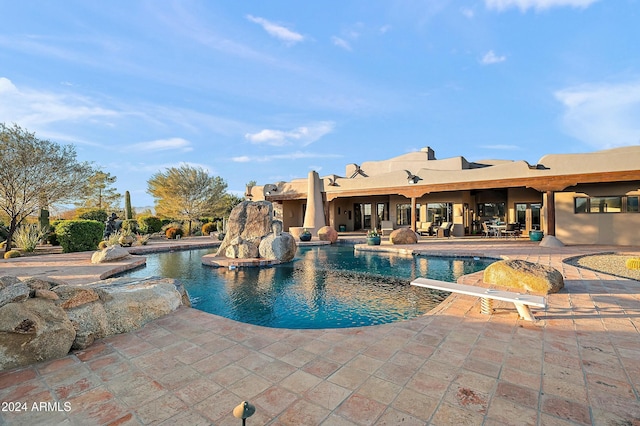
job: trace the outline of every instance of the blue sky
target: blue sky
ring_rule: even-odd
[[[241,194],[250,179],[262,184],[305,177],[310,170],[343,176],[345,164],[386,159],[431,145],[438,159],[461,155],[471,161],[489,158],[523,160],[535,164],[544,154],[582,152],[640,144],[640,8],[639,0],[417,0],[299,2],[295,1],[93,1],[1,0],[2,22],[0,29],[0,122],[16,123],[44,139],[76,145],[79,159],[91,161],[116,177],[118,191],[130,190],[134,206],[153,205],[145,184],[152,174],[183,163],[202,167],[227,181],[230,191]]]

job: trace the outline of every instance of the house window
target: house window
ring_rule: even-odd
[[[479,203],[477,207],[478,215],[481,219],[483,221],[494,219],[497,219],[503,221],[505,220],[505,204],[503,201],[498,203]]]
[[[435,225],[439,225],[444,222],[452,222],[452,203],[427,203],[427,216],[426,221],[431,222]]]
[[[411,225],[411,204],[396,204],[396,225],[402,226]],[[416,204],[416,221],[420,221],[420,204]]]
[[[576,197],[574,200],[574,210],[576,214],[581,213],[618,213],[625,212],[634,213],[638,212],[638,196],[607,196],[605,197]]]

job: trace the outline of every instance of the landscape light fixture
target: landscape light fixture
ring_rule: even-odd
[[[245,426],[246,424],[246,419],[252,416],[255,412],[255,406],[251,404],[248,401],[244,401],[234,408],[233,413],[234,417],[242,419],[242,425]]]

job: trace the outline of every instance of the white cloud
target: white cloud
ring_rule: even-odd
[[[265,129],[255,133],[248,133],[244,135],[246,139],[255,144],[263,144],[275,146],[282,146],[296,144],[302,146],[306,146],[316,141],[325,135],[333,131],[335,124],[332,122],[321,122],[308,126],[302,126],[292,130],[286,131],[281,130]]]
[[[161,139],[152,141],[137,143],[127,147],[126,150],[130,150],[147,152],[151,152],[171,150],[179,150],[182,152],[192,151],[192,147],[190,142],[182,138],[172,138],[168,139]]]
[[[392,29],[392,26],[387,24],[388,25],[384,25],[378,29],[381,34],[386,34],[388,32]]]
[[[587,8],[587,7],[599,0],[485,0],[485,4],[488,9],[494,9],[500,11],[515,7],[524,12],[531,8],[539,11],[556,7],[562,7],[566,6],[580,8]]]
[[[64,93],[55,93],[30,89],[21,89],[16,86],[7,78],[0,77],[0,116],[4,122],[14,122],[31,130],[40,129],[47,124],[58,122],[74,122],[110,119],[120,115],[116,111],[99,106],[91,99],[74,94]]]
[[[470,8],[464,8],[464,7],[460,9],[460,10],[463,15],[468,18],[471,19],[474,17],[474,10]]]
[[[342,48],[346,50],[351,51],[352,49],[349,43],[345,40],[341,38],[334,36],[331,39],[334,45]]]
[[[267,162],[279,160],[294,160],[316,158],[340,158],[343,156],[336,154],[323,154],[297,151],[289,153],[260,156],[243,156],[233,157],[231,161],[238,162]]]
[[[498,56],[493,52],[495,51],[491,50],[485,54],[481,60],[481,63],[486,65],[498,63],[506,61],[506,56]]]
[[[300,42],[304,40],[304,36],[289,29],[281,25],[276,24],[269,21],[263,18],[259,17],[255,17],[251,15],[247,15],[246,18],[250,21],[259,24],[268,34],[289,44],[294,44]]]
[[[562,119],[562,124],[566,133],[598,149],[603,149],[640,144],[640,123],[637,118],[640,114],[640,81],[615,84],[593,84],[567,88],[554,93],[555,98],[563,104],[565,109]]]

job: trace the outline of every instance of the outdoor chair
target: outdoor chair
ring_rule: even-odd
[[[506,225],[506,229],[503,231],[501,231],[505,234],[505,238],[510,237],[517,238],[520,234],[519,223],[511,223]]]
[[[432,227],[432,222],[417,222],[416,231],[419,235],[432,235],[433,232]]]
[[[454,224],[451,222],[443,222],[438,229],[437,234],[438,237],[450,237],[453,230]]]
[[[485,237],[497,236],[497,230],[489,228],[486,222],[482,222],[482,228],[483,232],[482,236]]]

